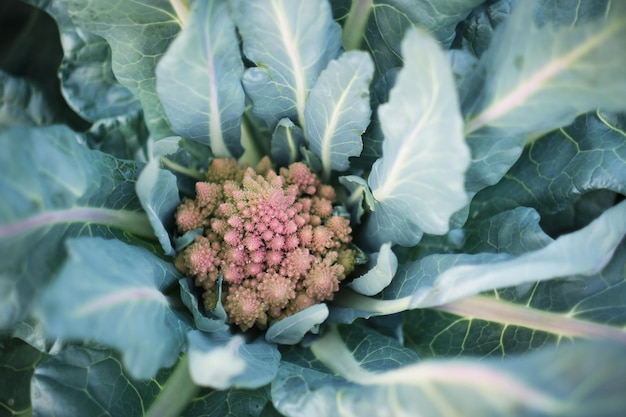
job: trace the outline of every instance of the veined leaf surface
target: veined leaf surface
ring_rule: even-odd
[[[244,152],[240,142],[240,128],[245,99],[241,81],[243,70],[235,28],[228,12],[228,3],[222,0],[207,2],[198,2],[191,14],[189,22],[172,44],[157,66],[157,91],[174,130],[177,134],[209,145],[216,157],[238,157]]]
[[[371,244],[377,247],[386,241],[410,247],[419,241],[421,231],[433,234],[447,233],[450,216],[468,202],[463,186],[465,170],[469,164],[470,155],[462,133],[462,121],[453,80],[446,57],[433,39],[421,32],[414,30],[408,32],[403,45],[404,65],[390,94],[389,102],[379,107],[379,116],[385,139],[383,143],[383,156],[375,162],[368,180],[375,202],[372,215],[368,223],[367,234],[375,241]]]
[[[166,288],[177,281],[179,274],[172,264],[165,262],[146,249],[126,244],[120,241],[97,238],[84,238],[67,240],[68,259],[61,269],[57,278],[43,291],[41,303],[41,317],[46,323],[50,333],[60,337],[93,340],[115,347],[122,352],[124,365],[131,375],[137,378],[152,378],[160,368],[172,366],[178,359],[189,325],[172,310],[167,297],[163,293]]]
[[[286,116],[305,129],[305,120],[304,113],[307,97],[321,71],[326,67],[331,60],[337,57],[341,48],[341,28],[333,20],[329,4],[326,0],[259,0],[252,2],[245,0],[235,0],[231,2],[233,17],[243,41],[244,55],[258,66],[245,70],[243,81],[244,89],[253,101],[253,112],[267,123],[271,131],[280,119]]]
[[[360,155],[363,145],[361,136],[369,124],[371,112],[369,101],[369,85],[372,79],[374,70],[373,64],[369,54],[359,51],[351,51],[343,54],[337,59],[330,62],[328,66],[320,75],[309,95],[304,113],[306,124],[305,136],[309,144],[309,149],[313,151],[321,160],[325,178],[329,178],[331,170],[344,171],[349,167],[349,157]]]
[[[483,88],[483,93],[467,111],[469,117],[466,132],[471,133],[485,126],[505,129],[509,135],[547,130],[569,124],[577,114],[600,108],[618,111],[626,109],[626,104],[622,98],[626,93],[626,76],[622,67],[626,59],[626,50],[623,46],[623,40],[626,36],[626,4],[618,1],[607,8],[606,19],[598,19],[574,27],[558,26],[556,21],[543,22],[540,28],[533,18],[532,2],[521,2],[479,63],[487,73],[487,81]]]
[[[116,5],[107,0],[69,0],[68,12],[74,23],[87,29],[106,39],[112,50],[112,68],[117,80],[135,94],[141,103],[145,114],[146,122],[154,139],[156,140],[173,135],[162,104],[157,95],[155,70],[157,62],[165,53],[169,44],[179,32],[182,24],[168,0],[144,1],[123,1]]]
[[[154,234],[135,194],[135,183],[140,168],[136,162],[117,159],[98,151],[91,150],[81,143],[78,135],[65,126],[50,126],[38,128],[7,128],[0,130],[0,147],[4,150],[0,155],[0,215],[0,252],[4,253],[0,261],[0,328],[8,328],[28,315],[35,299],[64,258],[63,241],[67,238],[87,235],[119,239],[125,241],[138,241],[127,232],[150,239]]]

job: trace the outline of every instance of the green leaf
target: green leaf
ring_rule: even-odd
[[[364,295],[376,295],[389,285],[397,270],[398,262],[396,257],[391,249],[391,245],[387,243],[382,245],[379,252],[370,255],[369,263],[370,269],[364,274],[356,278],[348,284],[354,291]]]
[[[540,26],[533,20],[531,3],[525,2],[519,5],[488,50],[481,58],[479,71],[486,71],[487,81],[482,90],[484,94],[474,98],[467,110],[466,133],[472,133],[485,126],[506,129],[508,135],[546,130],[569,124],[577,114],[600,108],[617,111],[626,109],[626,104],[618,98],[626,92],[626,77],[621,68],[626,59],[626,53],[621,43],[626,33],[626,8],[620,3],[609,8],[604,19],[598,19],[574,27],[556,26],[562,23],[546,17]]]
[[[229,15],[227,2],[222,0],[207,2],[198,2],[192,11],[189,22],[171,45],[157,66],[157,91],[174,130],[178,135],[210,145],[213,153],[216,157],[238,157],[244,152],[240,143],[241,123],[245,99],[241,81],[243,69],[235,27]]]
[[[300,343],[307,333],[317,334],[319,331],[319,326],[325,321],[328,316],[328,308],[326,304],[320,303],[307,308],[281,320],[272,323],[266,331],[265,338],[268,342],[284,345],[291,345]]]
[[[136,183],[136,193],[143,207],[147,214],[156,236],[161,244],[165,255],[172,256],[176,254],[171,242],[168,230],[172,231],[174,228],[174,213],[177,207],[180,203],[179,192],[176,183],[176,177],[169,171],[159,168],[159,159],[154,158],[143,169]]]
[[[68,11],[74,23],[106,39],[112,50],[112,69],[118,81],[132,92],[140,101],[144,111],[147,125],[153,138],[157,140],[172,135],[171,129],[161,102],[156,91],[155,69],[158,61],[165,53],[169,44],[179,32],[181,25],[180,20],[175,14],[168,0],[122,2],[114,8],[108,0],[68,0]]]
[[[221,288],[218,297],[218,303],[215,309],[206,313],[199,303],[195,291],[195,287],[191,278],[184,277],[179,280],[181,289],[180,293],[182,302],[193,315],[195,327],[202,331],[208,333],[228,330],[227,319],[227,315],[223,308],[221,301]]]
[[[481,8],[477,8],[463,23],[462,39],[461,40],[463,49],[469,52],[476,57],[479,57],[487,50],[493,39],[495,30],[501,23],[506,21],[518,0],[496,0]],[[567,10],[564,6],[561,11]]]
[[[111,49],[104,39],[74,24],[68,13],[68,2],[60,0],[45,1],[41,0],[24,0],[28,3],[43,9],[55,19],[60,33],[60,38],[64,54],[59,70],[59,76],[64,97],[75,111],[87,120],[91,121],[118,116],[128,113],[133,113],[140,110],[140,104],[129,90],[118,82],[113,74],[111,66]]]
[[[626,195],[626,115],[601,112],[581,116],[571,125],[554,131],[532,142],[525,150],[520,158],[499,183],[482,191],[474,197],[471,208],[471,217],[483,217],[518,206],[534,207],[541,214],[553,214],[565,209],[582,194],[598,189],[607,189]]]
[[[387,241],[405,246],[415,245],[421,237],[421,230],[433,234],[446,234],[450,216],[468,202],[463,188],[464,172],[468,165],[470,156],[462,134],[462,123],[455,90],[447,59],[435,41],[419,31],[409,31],[403,44],[404,66],[391,93],[389,102],[379,107],[379,116],[385,137],[383,144],[383,156],[374,165],[368,181],[375,201],[365,234],[370,237],[370,244],[375,247]]]
[[[327,67],[320,75],[310,93],[304,112],[306,124],[305,135],[310,148],[322,161],[323,171],[323,176],[328,179],[332,170],[343,171],[349,168],[349,157],[360,155],[363,146],[361,136],[369,124],[371,112],[369,104],[369,85],[372,79],[374,70],[370,56],[366,53],[361,51],[351,51],[343,54],[337,59],[330,62]]]
[[[86,141],[90,148],[99,150],[120,159],[141,160],[145,160],[144,149],[148,141],[149,133],[144,121],[142,112],[129,113],[130,114],[96,121],[84,135]]]
[[[178,271],[170,264],[160,259],[146,249],[129,245],[117,240],[106,240],[99,238],[70,239],[66,242],[68,257],[58,276],[44,291],[42,295],[40,316],[47,324],[50,334],[61,337],[97,341],[119,349],[123,355],[125,369],[135,378],[152,378],[160,368],[172,366],[177,359],[183,345],[188,325],[170,306],[170,302],[163,292],[179,278]]]
[[[50,105],[49,101],[44,92],[34,84],[25,79],[13,76],[0,69],[0,126],[35,126],[52,124],[58,120],[57,114],[54,107]]]
[[[431,34],[444,48],[448,48],[456,35],[456,26],[469,14],[472,9],[483,2],[479,0],[447,0],[434,2],[426,0],[373,0],[371,11],[365,34],[365,40],[367,48],[373,56],[379,74],[384,74],[392,68],[402,65],[402,57],[406,57],[400,53],[402,40],[406,32],[414,28],[421,28]]]
[[[125,374],[122,364],[116,355],[110,351],[77,346],[72,346],[37,367],[33,376],[31,388],[34,415],[62,417],[79,416],[133,416],[144,415],[148,407],[160,392],[161,386],[166,379],[169,372],[165,370],[154,378],[139,382]]]
[[[525,253],[540,249],[549,244],[552,240],[541,228],[539,224],[540,216],[534,209],[526,207],[517,207],[517,208],[497,214],[484,221],[476,222],[470,221],[464,229],[465,234],[464,238],[463,251],[467,253],[493,252],[498,253],[507,253],[513,255],[521,255]]]
[[[437,307],[437,310],[421,309],[409,311],[406,315],[404,330],[406,345],[422,356],[453,355],[494,356],[499,357],[513,353],[522,353],[548,345],[569,342],[573,337],[604,338],[624,341],[626,337],[622,329],[626,324],[625,308],[626,304],[626,271],[624,267],[626,260],[626,240],[616,250],[608,265],[598,273],[590,276],[575,276],[529,284],[498,290],[483,296],[473,297]]]
[[[399,366],[393,359],[404,353],[402,347],[394,345],[380,334],[370,333],[366,339],[368,343],[351,344],[350,337],[353,326],[342,334],[333,328],[322,338],[314,342],[311,347],[316,359],[326,366],[326,370],[319,365],[300,361],[292,364],[281,372],[272,387],[273,402],[277,409],[291,417],[307,417],[316,415],[359,416],[419,415],[428,417],[446,415],[514,416],[540,415],[545,416],[588,416],[619,417],[626,405],[621,388],[626,379],[624,375],[626,368],[620,359],[625,351],[624,346],[607,343],[582,343],[553,349],[543,349],[521,357],[512,357],[506,360],[479,360],[473,359],[433,360]],[[388,361],[372,361],[368,355],[384,343]]]
[[[246,57],[257,65],[246,70],[243,79],[244,89],[253,102],[253,113],[265,121],[272,132],[280,119],[287,117],[306,130],[304,113],[307,97],[319,75],[332,59],[338,57],[341,47],[341,29],[333,20],[328,2],[324,0],[263,0],[252,3],[244,0],[233,0],[231,4],[233,17],[243,41],[243,50]]]
[[[247,343],[242,335],[233,335],[230,331],[222,332],[205,333],[197,330],[193,330],[188,333],[189,347],[189,367],[193,381],[199,385],[221,390],[233,387],[251,389],[258,388],[266,385],[272,381],[277,373],[280,360],[280,354],[276,346],[267,342],[262,338],[258,338],[250,343]]]
[[[0,409],[3,416],[27,416],[32,415],[30,381],[37,365],[48,358],[48,356],[29,345],[17,339],[9,339],[11,340],[0,341],[0,374],[2,377],[0,380]]]
[[[283,118],[278,123],[272,135],[271,144],[271,158],[274,163],[280,167],[289,165],[300,160],[300,149],[304,143],[304,133],[301,128],[296,125],[288,118]]]
[[[120,239],[126,241],[140,242],[131,233],[144,237],[154,237],[153,232],[135,194],[135,183],[139,169],[135,162],[119,160],[80,144],[80,137],[65,126],[52,126],[44,128],[8,128],[0,131],[0,190],[0,251],[4,254],[0,262],[0,328],[9,327],[28,315],[34,299],[64,258],[63,242],[64,238],[86,235]]]

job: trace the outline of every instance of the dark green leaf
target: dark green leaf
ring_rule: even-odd
[[[455,36],[456,25],[463,20],[473,8],[481,4],[482,0],[447,0],[434,2],[426,0],[374,0],[366,32],[366,40],[367,46],[374,59],[379,74],[384,74],[392,68],[402,66],[402,57],[400,45],[405,34],[410,28],[421,28],[432,34],[445,48],[449,47]]]
[[[53,124],[54,122],[59,120],[56,110],[50,103],[44,92],[33,83],[25,79],[13,76],[1,70],[0,71],[0,126],[33,126]]]
[[[18,339],[0,341],[0,381],[0,415],[5,416],[28,416],[32,415],[30,382],[36,366],[47,359],[49,356]]]
[[[472,217],[478,216],[483,217],[519,206],[534,207],[541,214],[552,214],[567,209],[581,194],[598,189],[607,189],[626,195],[626,115],[598,112],[581,116],[570,126],[556,130],[534,141],[527,147],[519,160],[499,183],[480,192],[472,202]]]
[[[32,403],[34,415],[56,417],[91,416],[123,417],[139,416],[144,415],[148,407],[159,393],[169,371],[163,371],[157,377],[144,381],[137,381],[125,374],[120,360],[113,352],[84,347],[74,346],[55,356],[37,367],[32,379]]]
[[[98,237],[66,240],[68,259],[60,271],[58,276],[43,292],[41,302],[41,315],[51,335],[72,339],[94,340],[116,348],[122,352],[125,369],[136,378],[152,378],[161,367],[170,367],[175,363],[183,346],[188,325],[170,306],[170,300],[162,293],[179,278],[179,273],[172,265],[160,259],[146,249],[126,244],[118,240],[105,240]]]
[[[64,57],[58,72],[65,98],[74,110],[87,120],[96,121],[100,119],[121,116],[126,113],[133,113],[140,110],[140,104],[129,90],[116,81],[111,68],[111,49],[104,39],[74,24],[68,13],[68,2],[63,0],[24,0],[44,10],[54,18],[57,24],[61,35],[60,39],[64,50]]]
[[[283,118],[278,123],[272,135],[271,144],[271,159],[279,167],[287,166],[300,160],[300,149],[304,144],[304,133],[301,128],[297,126],[288,118]]]
[[[123,2],[113,8],[108,0],[69,0],[68,5],[69,14],[74,23],[106,39],[112,50],[112,69],[118,81],[132,92],[141,102],[145,115],[146,122],[153,138],[157,140],[172,135],[171,129],[162,105],[157,95],[155,71],[158,60],[162,57],[170,43],[180,30],[181,23],[168,0]]]

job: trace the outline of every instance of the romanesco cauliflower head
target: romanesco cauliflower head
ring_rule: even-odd
[[[334,190],[331,186],[321,184],[319,179],[305,164],[297,162],[277,173],[272,170],[269,159],[265,158],[254,168],[238,166],[234,159],[221,158],[212,161],[206,174],[207,181],[196,183],[196,198],[185,200],[178,208],[176,214],[177,229],[181,233],[203,227],[204,233],[177,255],[175,265],[184,274],[193,278],[197,286],[204,290],[203,298],[208,309],[214,308],[217,301],[217,281],[222,276],[222,301],[230,322],[236,324],[244,331],[254,326],[263,329],[270,323],[293,314],[319,302],[332,299],[342,280],[354,269],[355,253],[350,247],[351,231],[349,220],[333,214]]]

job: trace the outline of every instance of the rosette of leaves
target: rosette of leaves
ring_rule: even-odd
[[[288,0],[138,1],[115,4],[102,0],[28,1],[27,13],[51,16],[58,30],[62,54],[58,59],[18,53],[24,39],[46,39],[38,25],[0,25],[6,44],[0,62],[0,250],[0,409],[3,415],[199,415],[234,416],[403,415],[622,416],[626,405],[621,388],[625,384],[626,226],[626,48],[626,6],[606,0],[461,1],[389,0]],[[254,167],[265,156],[276,170],[300,162],[335,189],[339,216],[350,219],[354,244],[364,250],[367,261],[343,279],[335,296],[262,328],[243,331],[230,324],[216,279],[216,302],[206,308],[192,279],[174,268],[174,259],[202,230],[177,234],[173,213],[183,200],[192,198],[215,158],[232,158]],[[27,70],[35,67],[58,75],[60,94]]]

